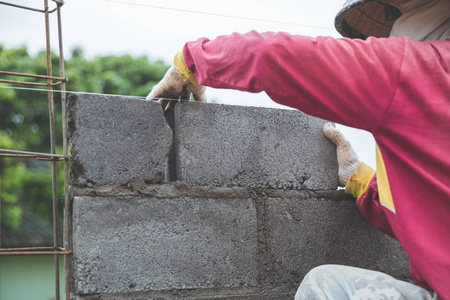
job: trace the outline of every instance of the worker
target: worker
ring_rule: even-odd
[[[398,240],[410,258],[410,271],[414,284],[397,280],[383,273],[344,266],[328,265],[315,268],[305,276],[296,294],[297,299],[450,299],[450,39],[450,0],[348,0],[337,15],[335,25],[344,38],[312,37],[269,32],[259,33],[254,31],[244,34],[235,33],[212,40],[202,38],[185,44],[182,51],[176,55],[173,66],[162,81],[149,93],[148,99],[159,99],[164,108],[170,106],[163,98],[188,98],[191,91],[197,101],[205,101],[205,86],[253,92],[265,92],[275,102],[298,109],[313,116],[371,132],[376,141],[377,171],[361,162],[343,135],[329,124],[325,125],[323,133],[337,145],[340,184],[346,186],[346,191],[357,198],[356,205],[373,226]]]

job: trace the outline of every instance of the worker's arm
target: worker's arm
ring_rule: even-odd
[[[204,38],[187,43],[175,59],[175,65],[185,82],[218,88],[233,89],[251,92],[265,91],[274,101],[300,110],[308,114],[342,124],[367,130],[373,132],[381,122],[395,94],[406,41],[402,38],[377,39],[371,38],[365,40],[337,39],[329,37],[312,38],[284,33],[258,33],[254,31],[244,34],[236,33],[211,40]],[[152,91],[148,98],[157,98],[166,97],[160,88],[156,93]],[[161,83],[169,82],[166,77]],[[165,91],[169,91],[169,87],[165,85]],[[178,95],[169,95],[174,99]]]
[[[202,38],[194,42],[189,42],[184,46],[183,55],[187,68],[191,71],[200,84],[217,88],[234,89],[251,92],[265,91],[274,101],[300,110],[308,114],[342,124],[371,131],[381,122],[395,94],[404,50],[405,41],[401,38],[378,39],[370,38],[366,40],[336,39],[328,37],[313,38],[283,33],[258,33],[253,31],[245,34],[236,33],[226,36],[221,36],[213,40]]]
[[[395,238],[379,199],[377,181],[375,171],[373,168],[361,161],[349,142],[341,132],[328,123],[324,126],[323,130],[326,137],[330,139],[337,147],[337,157],[339,169],[339,182],[341,186],[345,186],[345,192],[352,195],[357,199],[356,204],[358,208],[364,216],[374,227],[387,234]]]
[[[357,199],[356,204],[360,211],[372,226],[394,238],[396,238],[388,221],[385,213],[386,211],[380,203],[378,191],[377,180],[375,172],[373,171],[373,175],[367,184],[364,193]],[[352,180],[349,180],[349,183],[360,180],[355,173]],[[367,174],[364,174],[363,177],[367,176]]]

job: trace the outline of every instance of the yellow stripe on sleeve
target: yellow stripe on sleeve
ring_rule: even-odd
[[[376,150],[377,173],[377,180],[378,190],[380,202],[383,206],[395,213],[395,208],[393,199],[390,187],[384,162],[380,149],[379,149],[377,145]]]

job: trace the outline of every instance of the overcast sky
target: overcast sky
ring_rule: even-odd
[[[285,32],[310,36],[325,36],[340,37],[334,28],[334,17],[345,1],[341,0],[239,0],[216,1],[212,0],[167,0],[163,1],[151,0],[66,0],[62,10],[63,41],[65,54],[68,58],[72,49],[79,46],[89,59],[97,55],[117,55],[130,54],[136,57],[145,55],[151,60],[162,60],[168,64],[172,62],[174,54],[181,50],[185,42],[204,37],[213,38],[217,36],[234,32],[247,32],[251,30],[264,31]],[[11,7],[0,5],[0,44],[7,48],[26,45],[31,55],[45,48],[44,15]],[[277,107],[264,93],[253,94],[236,91],[207,89],[208,97],[226,104]],[[375,145],[371,135],[361,131],[340,127],[349,138],[362,159],[375,167],[374,151]],[[9,2],[43,9],[44,0],[2,0]],[[57,50],[56,13],[51,16],[51,41],[53,50]],[[50,0],[50,7],[54,7],[54,3]]]

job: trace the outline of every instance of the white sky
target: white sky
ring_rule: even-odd
[[[145,55],[151,60],[163,60],[167,64],[171,64],[173,57],[187,41],[195,40],[201,37],[213,38],[219,35],[255,30],[260,31],[281,31],[310,36],[322,35],[340,37],[334,28],[334,17],[345,1],[339,0],[230,0],[223,1],[203,0],[167,0],[163,1],[151,0],[66,0],[62,12],[64,54],[68,57],[74,47],[81,47],[85,55],[91,58],[97,55],[115,55],[130,54],[136,57]],[[7,48],[26,45],[31,55],[45,48],[44,14],[27,11],[11,7],[0,5],[0,44]],[[253,94],[236,91],[212,89],[208,88],[207,93],[209,98],[225,104],[273,107],[280,107],[269,99],[264,93]],[[375,167],[374,149],[375,145],[371,134],[361,131],[339,126],[349,139],[362,160]],[[42,9],[44,0],[2,0],[8,2]],[[51,37],[52,49],[57,50],[56,12],[51,17]],[[220,15],[241,17],[246,19],[218,16]],[[149,6],[164,7],[173,9],[162,9]],[[50,7],[55,7],[54,3],[49,0]],[[191,13],[186,11],[196,11],[202,13]],[[273,22],[252,20],[269,20]]]

